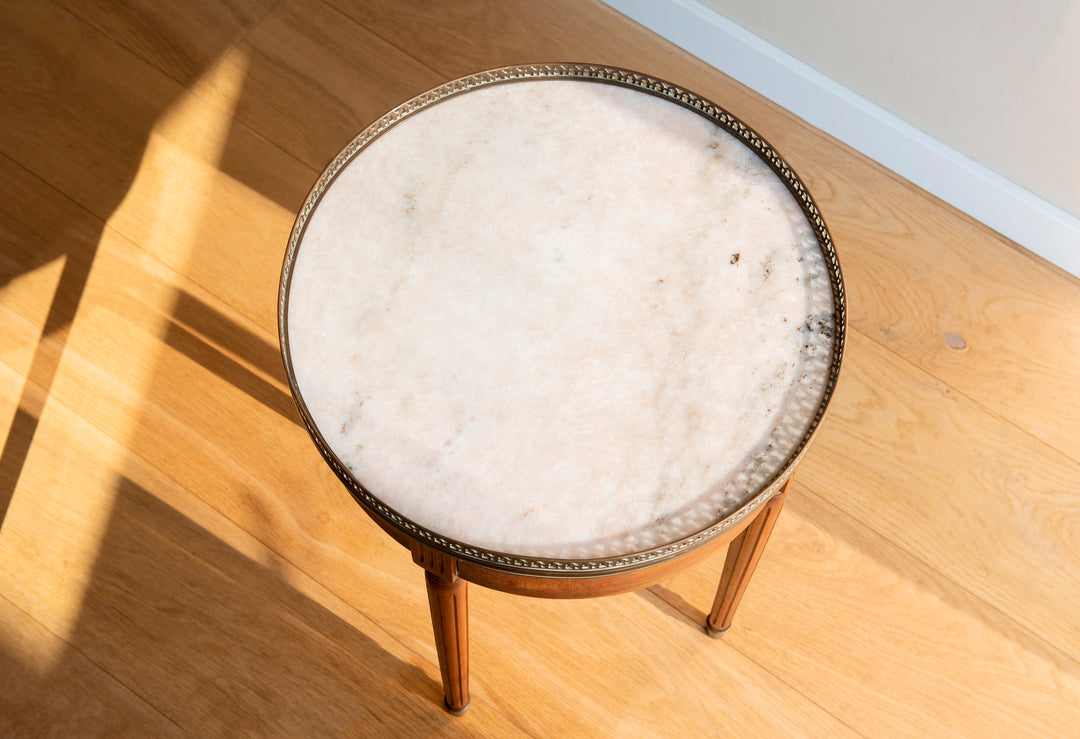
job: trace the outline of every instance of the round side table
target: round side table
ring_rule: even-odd
[[[370,125],[330,163],[306,199],[290,236],[279,292],[279,334],[290,389],[314,443],[358,504],[424,568],[447,708],[458,714],[469,705],[467,582],[523,595],[569,599],[614,594],[647,587],[728,545],[727,559],[705,630],[714,636],[725,632],[780,511],[793,473],[816,433],[835,386],[843,353],[846,319],[844,287],[834,247],[821,215],[799,178],[764,140],[723,109],[676,85],[626,70],[577,63],[502,68],[455,80],[405,103]]]

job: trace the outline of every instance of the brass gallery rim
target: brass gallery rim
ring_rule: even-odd
[[[483,568],[517,574],[550,577],[598,577],[644,568],[681,555],[729,531],[762,506],[789,478],[814,437],[834,391],[844,350],[846,330],[846,300],[842,277],[833,242],[818,208],[797,175],[771,146],[737,118],[715,104],[677,85],[624,69],[582,64],[550,64],[509,67],[483,72],[446,83],[395,108],[362,131],[331,161],[308,194],[292,230],[284,260],[278,299],[279,340],[288,381],[303,422],[320,453],[355,499],[373,516],[412,539]],[[635,89],[667,100],[697,113],[750,148],[787,187],[816,237],[832,289],[833,316],[832,349],[823,395],[801,440],[770,479],[740,507],[714,523],[691,534],[666,543],[629,554],[603,558],[571,559],[522,556],[477,547],[441,535],[399,514],[360,483],[327,442],[308,409],[296,379],[289,340],[288,313],[291,284],[299,248],[312,214],[339,173],[373,141],[402,121],[435,104],[478,88],[541,79],[583,80]]]

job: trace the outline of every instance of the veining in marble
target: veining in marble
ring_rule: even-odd
[[[729,514],[772,479],[802,440],[822,400],[832,357],[834,309],[829,274],[813,231],[784,185],[745,145],[690,109],[639,91],[590,81],[532,80],[479,88],[423,109],[374,140],[339,173],[308,219],[292,271],[287,315],[292,368],[302,399],[325,441],[364,487],[396,512],[439,535],[509,554],[557,558],[611,557],[659,546],[701,530]]]

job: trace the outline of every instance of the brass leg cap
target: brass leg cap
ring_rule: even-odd
[[[460,716],[466,712],[470,704],[471,703],[467,702],[463,706],[459,708],[455,708],[451,707],[449,703],[444,699],[444,706],[447,711],[452,714],[456,716]]]
[[[723,629],[715,629],[710,623],[706,622],[705,626],[705,630],[708,635],[713,638],[720,638],[726,634],[730,630],[730,626]]]

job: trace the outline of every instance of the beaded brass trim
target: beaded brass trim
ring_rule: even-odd
[[[321,455],[360,505],[371,513],[412,537],[455,557],[493,570],[545,577],[599,577],[643,568],[683,553],[731,529],[765,503],[788,480],[806,452],[818,429],[836,385],[845,346],[847,311],[843,279],[832,238],[817,207],[801,180],[771,145],[741,121],[717,105],[677,85],[629,70],[586,64],[540,64],[495,69],[454,80],[401,104],[368,126],[331,161],[309,192],[292,229],[283,265],[278,300],[278,327],[283,361],[293,397],[305,425]],[[287,319],[289,288],[298,250],[308,219],[329,186],[345,166],[370,143],[400,121],[433,104],[475,88],[538,78],[587,80],[636,88],[695,110],[752,148],[786,184],[813,228],[825,260],[833,290],[835,324],[832,360],[822,400],[804,437],[771,482],[744,505],[714,525],[663,546],[623,556],[599,559],[550,559],[518,556],[482,549],[441,536],[401,516],[364,488],[348,471],[326,443],[307,410],[296,383],[290,354]]]

